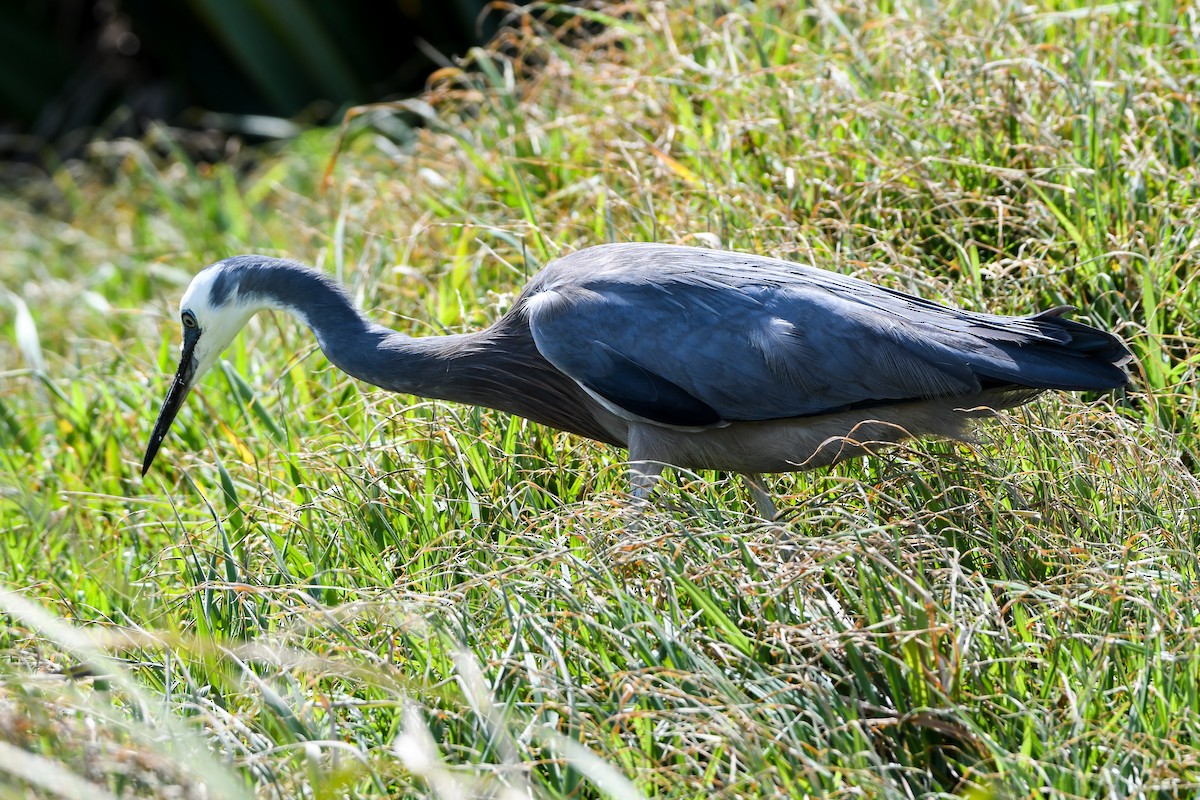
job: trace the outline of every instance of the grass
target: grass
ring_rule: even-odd
[[[1187,6],[1157,2],[1035,7],[974,0],[944,5],[632,5],[574,10],[553,30],[529,16],[499,43],[434,76],[424,97],[403,107],[427,124],[407,139],[369,122],[403,109],[364,113],[341,141],[329,130],[213,165],[190,163],[164,128],[140,142],[102,143],[41,181],[10,172],[0,206],[0,620],[0,797],[386,797],[1144,796],[1191,792],[1200,782],[1200,629],[1196,558],[1200,489],[1196,476],[1198,196],[1200,22]],[[183,411],[150,476],[139,478],[140,455],[179,348],[174,306],[195,269],[230,253],[254,251],[294,255],[338,275],[378,320],[418,335],[477,328],[501,315],[527,276],[552,257],[595,242],[643,239],[751,250],[801,260],[970,308],[1014,314],[1071,302],[1080,318],[1119,332],[1137,353],[1136,389],[1116,397],[1051,396],[982,430],[977,444],[922,442],[820,473],[773,478],[786,520],[766,525],[726,476],[680,474],[648,510],[629,510],[619,452],[492,412],[383,394],[332,370],[294,319],[256,318]]]

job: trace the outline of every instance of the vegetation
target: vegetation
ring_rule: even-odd
[[[156,0],[74,0],[70,2],[10,2],[0,5],[0,112],[4,134],[0,146],[3,157],[30,160],[52,152],[73,156],[93,138],[141,135],[151,120],[164,119],[210,129],[197,135],[175,132],[174,141],[192,154],[219,153],[223,137],[212,135],[212,128],[266,138],[288,137],[296,126],[264,115],[299,118],[310,123],[327,123],[350,104],[372,98],[419,91],[428,72],[453,55],[490,38],[505,10],[481,0],[455,0],[451,3],[381,0],[288,0],[266,3],[195,0],[163,3]]]
[[[0,202],[0,576],[0,797],[388,797],[1139,796],[1185,792],[1200,783],[1200,486],[1196,480],[1200,18],[1186,3],[1053,4],[1046,10],[992,0],[934,4],[642,4],[574,10],[559,30],[526,18],[494,47],[432,77],[427,93],[404,107],[426,121],[412,142],[353,125],[333,162],[337,133],[323,130],[228,163],[189,164],[163,129],[143,140],[106,143]],[[384,394],[333,371],[294,319],[262,315],[189,401],[150,476],[139,477],[140,455],[179,348],[175,302],[199,266],[238,251],[290,254],[338,275],[381,321],[419,335],[481,327],[503,312],[526,277],[553,256],[599,241],[647,239],[759,251],[858,275],[965,307],[1017,314],[1071,302],[1081,318],[1120,332],[1139,356],[1135,390],[1116,396],[1052,396],[981,430],[977,444],[920,443],[825,472],[773,479],[786,519],[768,525],[726,476],[678,474],[647,509],[629,508],[618,452],[488,411]]]

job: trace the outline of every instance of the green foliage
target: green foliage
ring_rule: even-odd
[[[480,0],[456,0],[450,3],[378,0],[275,0],[269,3],[232,0],[195,0],[163,3],[156,0],[82,0],[72,3],[5,3],[0,8],[0,111],[10,133],[25,134],[29,141],[14,136],[2,146],[36,157],[42,147],[74,155],[94,130],[104,137],[144,131],[148,119],[275,139],[289,134],[287,118],[326,123],[349,106],[373,98],[420,91],[430,70],[494,36],[503,12]],[[192,140],[196,153],[208,146],[200,135]]]
[[[1153,795],[1194,786],[1200,733],[1200,624],[1195,616],[1200,490],[1195,474],[1197,197],[1196,20],[1174,4],[1033,9],[990,2],[801,8],[783,2],[750,6],[634,6],[620,19],[569,7],[559,29],[527,22],[461,71],[445,70],[407,111],[425,115],[427,127],[402,145],[356,125],[343,141],[328,189],[321,182],[337,141],[329,130],[214,168],[189,164],[160,131],[144,142],[107,143],[20,197],[0,198],[0,284],[0,608],[0,795],[72,796],[81,783],[116,796],[367,797],[513,793],[560,797]],[[542,262],[587,243],[650,239],[754,250],[804,260],[960,305],[1017,314],[1069,302],[1087,319],[1124,335],[1138,355],[1137,389],[1119,398],[1052,396],[982,430],[978,444],[920,443],[823,473],[773,478],[786,518],[772,525],[748,515],[749,501],[725,476],[679,473],[647,507],[629,503],[618,452],[492,412],[387,395],[333,371],[295,320],[260,316],[186,405],[150,476],[139,478],[142,448],[178,350],[174,304],[198,266],[237,251],[288,253],[338,275],[379,321],[417,335],[486,326]]]

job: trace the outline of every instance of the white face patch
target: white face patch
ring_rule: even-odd
[[[203,316],[211,316],[211,307],[210,302],[212,285],[222,273],[223,266],[220,262],[205,268],[194,277],[180,300],[180,312],[190,310],[199,319]]]
[[[193,382],[197,381],[211,368],[222,353],[254,314],[266,306],[260,302],[246,303],[234,287],[223,299],[219,305],[212,305],[212,286],[225,270],[224,264],[220,262],[206,268],[195,276],[180,301],[180,313],[190,312],[196,320],[200,334],[194,354],[196,365]]]

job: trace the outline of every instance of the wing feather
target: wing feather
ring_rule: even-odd
[[[540,274],[523,299],[537,348],[552,364],[594,394],[631,416],[670,425],[709,425],[724,421],[773,419],[824,414],[858,405],[976,394],[986,384],[1054,388],[1106,388],[1123,384],[1128,351],[1112,335],[1060,318],[1061,309],[1021,318],[963,312],[824,270],[741,254],[657,245],[616,245],[586,250],[587,264],[564,258]]]

